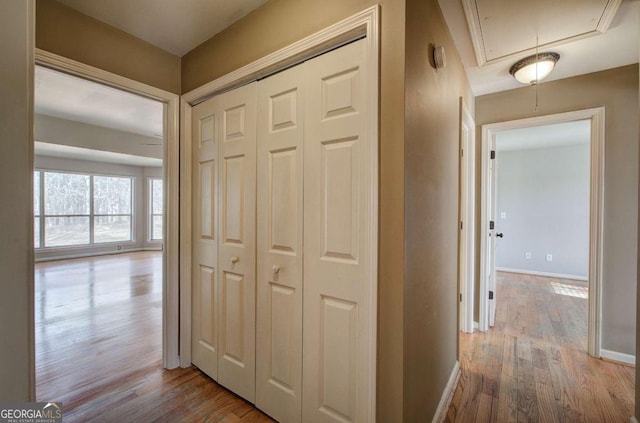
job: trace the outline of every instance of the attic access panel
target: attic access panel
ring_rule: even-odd
[[[539,47],[543,49],[578,39],[606,32],[619,7],[622,0],[549,0],[523,1],[487,0],[462,0],[465,13],[479,66],[515,56],[536,49],[536,35],[539,34]]]

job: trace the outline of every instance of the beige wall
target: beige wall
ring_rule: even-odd
[[[459,132],[459,99],[462,95],[473,116],[474,101],[461,61],[445,24],[437,0],[407,0],[405,108],[405,200],[404,377],[404,421],[430,421],[435,412],[458,356],[458,242]],[[447,62],[445,69],[435,70],[431,63],[432,45],[444,45]]]
[[[168,52],[52,0],[37,0],[36,9],[36,46],[41,49],[159,88],[177,94],[181,93],[181,62],[180,58]]]
[[[637,283],[638,174],[638,64],[610,70],[539,84],[539,111],[534,113],[535,92],[532,86],[483,96],[476,98],[477,151],[481,151],[481,125],[491,123],[603,106],[605,107],[605,162],[604,227],[603,246],[604,252],[602,306],[602,348],[626,354],[635,355],[636,347],[636,322],[635,318]],[[476,169],[481,170],[479,155]],[[478,173],[476,181],[481,181]]]
[[[34,400],[33,316],[33,290],[32,219],[33,213],[31,197],[32,187],[31,163],[32,159],[31,125],[33,86],[33,68],[32,55],[34,32],[34,0],[2,0],[0,18],[0,105],[0,179],[1,183],[0,222],[4,222],[0,239],[0,402],[24,402]]]
[[[182,80],[184,92],[197,87],[377,3],[382,5],[380,89],[380,223],[378,345],[377,417],[380,422],[402,422],[403,365],[403,210],[404,70],[404,0],[325,0],[271,0],[263,6],[183,57]]]
[[[638,289],[640,286],[640,214],[639,212],[638,225],[638,247],[637,266],[638,272],[636,304],[636,363],[640,363],[639,356],[640,358],[640,289]],[[640,372],[636,371],[635,409],[635,414],[636,418],[640,417]],[[640,109],[636,115],[639,123],[639,141],[640,139]],[[640,184],[639,182],[638,199],[640,204]],[[638,95],[640,96],[640,80],[639,85]],[[638,44],[640,50],[640,41]],[[640,79],[640,71],[638,75]],[[639,35],[639,42],[640,40],[640,33]]]

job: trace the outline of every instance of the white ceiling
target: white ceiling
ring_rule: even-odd
[[[536,32],[541,45],[549,44],[541,51],[555,51],[561,55],[560,61],[545,82],[632,64],[638,62],[638,33],[640,9],[640,0],[623,0],[605,33],[595,31],[604,20],[603,15],[605,8],[615,2],[611,0],[538,0],[534,2],[502,0],[438,0],[465,68],[475,95],[481,95],[524,86],[512,78],[508,71],[511,65],[520,59],[534,53]],[[480,35],[476,39],[479,52],[475,49],[462,1],[469,1],[475,8],[474,21]],[[477,64],[483,60],[488,61],[481,66]]]
[[[163,104],[157,101],[152,100],[107,86],[49,69],[36,66],[35,73],[35,104],[34,108],[36,113],[59,118],[157,138],[161,140],[163,132]]]
[[[496,149],[499,151],[507,151],[548,148],[584,144],[588,144],[590,140],[590,130],[591,132],[590,120],[579,121],[547,125],[525,128],[501,131],[496,134]]]
[[[149,167],[161,167],[163,163],[162,159],[153,158],[113,152],[90,149],[64,145],[41,142],[34,142],[36,155],[88,161],[117,164],[134,166]]]
[[[267,0],[189,0],[169,1],[145,0],[57,0],[62,3],[85,14],[135,36],[180,57],[263,4]]]

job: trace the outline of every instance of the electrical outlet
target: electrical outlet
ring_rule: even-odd
[[[525,259],[529,260],[533,257],[532,256],[531,252],[525,252]]]
[[[505,213],[504,211],[500,213],[500,218],[502,219],[506,219],[507,213],[506,215],[506,211]]]
[[[553,257],[552,254],[548,253],[546,255],[546,261],[549,262],[553,261]]]
[[[122,248],[119,244],[117,247],[117,250],[121,250]]]

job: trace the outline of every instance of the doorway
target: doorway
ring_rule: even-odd
[[[497,167],[495,163],[497,138],[499,133],[504,131],[581,121],[589,125],[589,186],[588,191],[589,199],[587,275],[589,296],[588,300],[587,337],[587,351],[593,357],[600,357],[600,321],[599,317],[602,261],[601,237],[602,231],[602,210],[604,142],[604,108],[586,110],[487,125],[483,126],[482,148],[481,233],[480,290],[479,309],[479,329],[484,332],[492,325],[497,303],[501,295],[496,288],[496,258],[497,238],[509,235],[499,231],[499,223],[508,219],[508,214],[501,215],[497,207],[496,175]],[[553,252],[537,253],[549,269],[553,259]],[[533,260],[533,252],[525,249],[522,259],[528,261]],[[564,272],[556,270],[548,273],[556,274]]]

